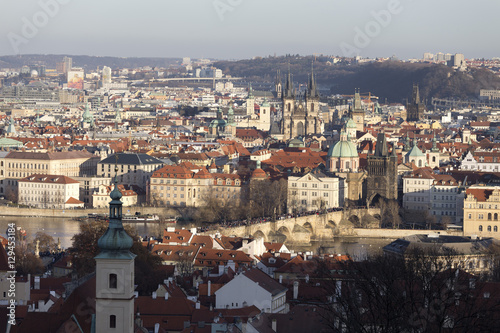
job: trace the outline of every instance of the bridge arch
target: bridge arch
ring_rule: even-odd
[[[358,215],[354,214],[353,214],[349,216],[348,220],[356,227],[360,227],[361,225],[361,220]]]
[[[262,238],[265,240],[263,241],[267,241],[267,237],[266,236],[261,230],[257,230],[257,231],[253,233],[253,237],[256,239]]]
[[[380,204],[382,200],[383,202],[383,197],[378,193],[373,193],[368,199],[367,203],[368,207],[378,207]]]
[[[312,235],[313,233],[313,228],[311,223],[309,222],[307,222],[303,224],[303,227],[308,230]]]

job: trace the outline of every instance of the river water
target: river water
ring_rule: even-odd
[[[63,248],[68,248],[72,246],[72,236],[80,231],[80,224],[85,223],[68,218],[24,217],[0,216],[0,234],[5,237],[8,223],[15,223],[17,227],[21,227],[26,230],[27,236],[33,238],[35,234],[39,231],[43,232],[53,237],[56,242],[59,239]],[[330,240],[332,241],[314,242],[308,246],[301,246],[289,247],[289,249],[298,252],[310,251],[314,254],[349,254],[356,260],[362,259],[369,255],[381,253],[383,247],[391,242],[391,239],[377,238],[341,237]],[[138,235],[145,237],[161,235],[164,226],[157,223],[124,223],[130,225],[136,229]]]

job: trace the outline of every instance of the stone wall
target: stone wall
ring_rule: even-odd
[[[0,216],[28,216],[47,217],[70,218],[84,216],[92,213],[101,214],[109,213],[109,208],[91,209],[67,209],[63,210],[59,209],[47,209],[25,208],[10,207],[6,206],[0,206]],[[175,211],[169,208],[161,207],[123,207],[123,214],[129,214],[133,215],[137,211],[142,213],[140,214],[156,214],[163,218],[177,215]]]

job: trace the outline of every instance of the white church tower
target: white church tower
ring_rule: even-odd
[[[134,333],[134,263],[135,255],[129,251],[133,244],[133,239],[127,234],[122,225],[122,203],[120,200],[122,196],[117,187],[117,181],[115,177],[115,187],[110,196],[112,200],[110,203],[109,222],[108,228],[104,234],[98,241],[98,245],[101,251],[95,258],[96,262],[96,333],[114,332],[127,333]]]

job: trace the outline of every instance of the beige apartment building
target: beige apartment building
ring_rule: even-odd
[[[35,174],[58,175],[69,177],[88,176],[96,175],[97,164],[100,158],[86,151],[48,152],[44,153],[11,151],[3,158],[2,164],[3,178],[0,185],[0,190],[6,199],[14,201],[18,199],[18,180]]]
[[[49,152],[48,153],[26,152],[22,152],[12,151],[4,159],[5,166],[4,171],[5,177],[11,179],[18,179],[26,177],[32,174],[42,174],[63,175],[69,177],[88,176],[96,174],[97,164],[100,158],[86,151]]]
[[[466,197],[464,200],[464,220],[463,225],[464,235],[469,236],[476,235],[482,237],[487,237],[500,238],[500,222],[499,218],[500,214],[500,187],[490,186],[472,186],[466,190]]]
[[[208,173],[205,168],[196,173],[181,165],[175,165],[173,166],[166,166],[154,172],[151,178],[151,183],[149,187],[149,197],[150,203],[157,205],[180,206],[189,206],[194,207],[202,205],[207,195],[223,200],[240,200],[242,184],[240,176],[236,174]]]
[[[114,185],[99,185],[97,190],[92,195],[93,208],[105,208],[109,207],[110,197],[110,192],[114,189]],[[126,185],[118,185],[118,189],[122,195],[120,199],[122,202],[124,207],[136,206],[138,202],[138,194],[133,189]]]

